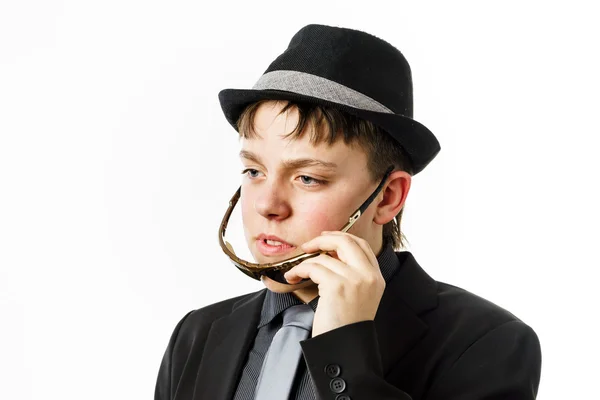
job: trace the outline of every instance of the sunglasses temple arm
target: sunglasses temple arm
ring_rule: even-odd
[[[342,232],[346,232],[349,230],[362,214],[369,206],[379,193],[383,187],[387,179],[393,170],[395,166],[390,166],[386,171],[381,181],[378,186],[368,199],[353,213],[349,219],[348,224],[341,229]]]

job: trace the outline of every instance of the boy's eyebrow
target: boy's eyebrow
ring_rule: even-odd
[[[297,158],[299,159],[284,160],[283,163],[285,169],[295,169],[304,167],[317,166],[324,167],[330,169],[336,169],[338,165],[334,163],[313,158]],[[261,158],[256,154],[252,152],[245,150],[241,150],[239,154],[240,158],[244,158],[257,163],[262,164]]]

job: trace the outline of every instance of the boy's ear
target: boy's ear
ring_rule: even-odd
[[[378,224],[383,225],[393,220],[403,207],[411,185],[412,178],[410,174],[404,171],[394,171],[389,177],[384,189],[382,190],[383,198],[377,205],[377,209],[374,218],[374,222]]]

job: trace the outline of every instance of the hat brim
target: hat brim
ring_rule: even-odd
[[[410,158],[413,165],[413,176],[422,171],[435,157],[441,149],[439,142],[430,130],[420,123],[411,118],[398,114],[384,113],[364,110],[333,102],[313,97],[286,91],[276,90],[230,89],[221,90],[218,96],[222,109],[227,120],[232,127],[237,130],[237,122],[241,114],[247,106],[261,100],[284,100],[306,102],[338,109],[373,123],[387,132],[402,145]]]

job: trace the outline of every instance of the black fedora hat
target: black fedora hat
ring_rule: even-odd
[[[227,121],[237,130],[238,118],[247,106],[259,100],[285,100],[315,103],[323,106],[335,108],[371,122],[383,129],[402,145],[412,161],[414,175],[423,170],[440,151],[440,144],[431,131],[413,119],[412,77],[409,64],[399,50],[385,41],[365,32],[351,29],[312,24],[304,27],[293,36],[287,49],[273,61],[252,89],[224,89],[219,94],[219,100]]]

